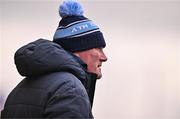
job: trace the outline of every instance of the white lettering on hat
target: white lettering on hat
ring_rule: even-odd
[[[89,24],[92,26],[97,26],[92,22]]]
[[[75,32],[79,31],[74,27],[72,30],[72,33]]]
[[[77,37],[91,33],[98,31],[99,31],[99,28],[91,21],[84,21],[82,22],[76,22],[76,24],[72,24],[65,27],[58,28],[54,36],[54,38],[63,38],[72,36],[73,37]]]
[[[88,29],[88,24],[84,24],[73,28],[72,31],[72,33],[75,32],[86,29],[87,27]]]
[[[88,28],[88,26],[89,25],[85,24],[81,26],[79,26],[79,30]]]

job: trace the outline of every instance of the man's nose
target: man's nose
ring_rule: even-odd
[[[107,57],[103,51],[101,54],[101,60],[102,62],[106,62],[107,61]]]

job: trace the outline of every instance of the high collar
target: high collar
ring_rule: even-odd
[[[86,88],[91,104],[91,108],[93,106],[93,102],[94,98],[95,90],[97,78],[97,75],[93,73],[87,73],[87,79],[85,83],[86,83]]]
[[[95,90],[97,78],[97,74],[93,73],[87,72],[87,64],[83,61],[77,56],[70,52],[69,52],[74,58],[82,67],[86,73],[86,79],[81,80],[82,83],[86,89],[86,90],[88,94],[91,105],[92,108],[93,104]]]

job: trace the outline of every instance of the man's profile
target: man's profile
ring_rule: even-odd
[[[1,114],[2,118],[93,118],[92,109],[94,95],[96,83],[96,79],[100,79],[102,76],[101,69],[102,63],[106,61],[107,58],[103,51],[106,45],[103,35],[98,26],[96,25],[90,20],[83,15],[83,10],[81,6],[77,1],[71,0],[65,0],[61,6],[60,4],[59,13],[62,18],[59,23],[58,27],[55,33],[52,41],[47,40],[43,39],[39,39],[26,45],[22,47],[17,50],[14,57],[17,70],[21,75],[25,77],[13,90],[9,95],[7,99],[3,110]]]

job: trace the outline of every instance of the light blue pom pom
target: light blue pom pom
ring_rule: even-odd
[[[80,6],[80,2],[79,4],[76,0],[65,0],[62,5],[60,5],[59,9],[59,13],[62,18],[69,16],[83,16],[83,9],[81,5]]]

